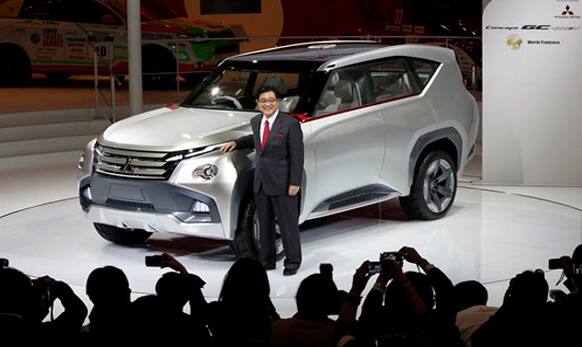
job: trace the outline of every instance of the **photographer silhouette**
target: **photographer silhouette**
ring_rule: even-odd
[[[7,341],[15,341],[9,337],[13,337],[20,341],[40,342],[56,340],[73,340],[78,338],[82,324],[87,314],[87,308],[66,283],[44,276],[33,281],[19,270],[8,267],[0,267],[0,322],[0,336]],[[55,300],[59,300],[64,308],[63,312],[56,318],[51,317],[49,321],[43,323],[44,319],[49,312]]]
[[[552,332],[552,344],[559,346],[577,346],[577,341],[579,337],[579,329],[582,324],[582,243],[575,248],[571,257],[565,256],[561,256],[561,268],[566,279],[563,283],[570,293],[561,293],[564,294],[556,298],[554,302],[548,304],[548,325],[545,329]]]

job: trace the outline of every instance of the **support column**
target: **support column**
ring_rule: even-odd
[[[141,31],[140,0],[127,0],[127,23],[128,53],[129,85],[129,94],[130,114],[133,115],[143,112],[143,96],[142,73]]]

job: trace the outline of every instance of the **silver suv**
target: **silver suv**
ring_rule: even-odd
[[[263,84],[274,86],[282,93],[281,110],[300,120],[304,136],[305,152],[304,174],[300,200],[300,223],[398,197],[405,212],[413,219],[433,220],[444,216],[454,202],[458,175],[474,151],[479,116],[476,101],[466,90],[453,51],[442,47],[415,45],[386,46],[366,41],[326,41],[298,44],[247,53],[224,60],[215,71],[204,79],[181,105],[163,108],[137,115],[114,124],[96,139],[88,144],[79,164],[79,184],[80,204],[100,235],[110,241],[121,244],[144,242],[154,232],[168,232],[231,241],[235,251],[240,254],[257,252],[259,229],[252,191],[255,152],[244,150],[223,154],[216,149],[220,144],[251,132],[249,120],[257,114],[255,92]]]

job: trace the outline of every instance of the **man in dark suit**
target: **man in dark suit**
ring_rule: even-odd
[[[275,234],[275,220],[277,221],[282,235],[283,246],[286,254],[284,275],[295,275],[301,263],[301,249],[298,222],[298,203],[297,199],[302,179],[304,158],[303,137],[299,121],[278,110],[280,96],[276,87],[264,86],[257,91],[257,102],[261,113],[251,119],[252,135],[244,136],[221,146],[221,152],[229,152],[235,149],[252,148],[256,149],[254,183],[254,194],[259,217],[261,248],[260,256],[262,261],[267,269],[274,269],[276,261]]]

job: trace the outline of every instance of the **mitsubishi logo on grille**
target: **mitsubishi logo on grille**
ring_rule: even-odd
[[[133,173],[134,171],[134,169],[131,164],[132,164],[133,159],[129,157],[128,157],[126,161],[126,162],[121,169],[122,172],[126,172]]]

